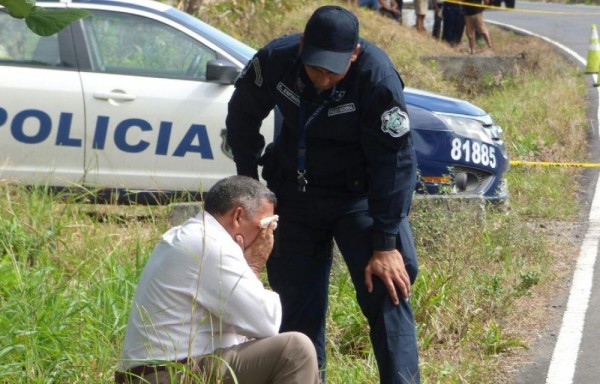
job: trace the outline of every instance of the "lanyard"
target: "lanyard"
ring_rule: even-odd
[[[308,182],[305,175],[306,173],[305,165],[306,151],[306,133],[309,126],[321,112],[325,107],[325,105],[319,105],[305,120],[306,110],[306,104],[301,100],[299,111],[299,125],[298,123],[299,131],[298,147],[297,158],[297,170],[298,190],[301,192],[305,192]]]

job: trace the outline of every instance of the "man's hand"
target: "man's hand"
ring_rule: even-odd
[[[244,238],[240,235],[236,235],[235,240],[237,244],[241,247],[244,253],[244,257],[256,276],[259,277],[260,273],[264,267],[268,259],[274,244],[274,237],[273,232],[277,224],[276,222],[271,222],[267,228],[261,229],[256,239],[246,248],[244,242]]]
[[[400,289],[400,291],[405,300],[409,298],[411,285],[409,277],[406,271],[402,256],[398,250],[393,250],[389,251],[374,251],[372,256],[365,270],[365,283],[369,293],[373,290],[372,276],[374,275],[380,278],[386,287],[394,304],[399,305],[399,300],[396,288]]]

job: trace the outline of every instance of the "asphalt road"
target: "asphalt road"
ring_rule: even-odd
[[[575,52],[585,60],[587,56],[591,27],[595,22],[600,29],[600,7],[581,5],[573,5],[542,3],[530,3],[518,0],[514,10],[485,10],[483,19],[508,24],[530,31],[559,43]]]
[[[600,188],[597,184],[599,170],[591,169],[584,173],[585,186],[584,203],[585,211],[581,218],[587,229],[583,239],[577,265],[571,283],[571,291],[557,294],[553,306],[557,311],[557,323],[549,328],[539,331],[540,340],[532,354],[534,360],[517,374],[516,384],[593,384],[600,383],[600,284],[600,272],[597,260],[600,235]],[[540,3],[529,3],[517,0],[515,10],[488,10],[483,13],[486,22],[500,23],[525,33],[532,33],[545,40],[550,41],[584,68],[590,41],[592,23],[596,23],[600,28],[600,7],[579,5],[571,5]],[[589,112],[591,143],[590,154],[592,161],[597,162],[600,157],[600,146],[598,140],[598,88],[593,86],[596,81],[595,76],[585,75],[588,82]]]

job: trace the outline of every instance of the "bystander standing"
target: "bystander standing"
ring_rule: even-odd
[[[466,33],[469,45],[469,51],[472,55],[475,51],[476,45],[476,33],[480,34],[484,39],[489,49],[492,49],[492,41],[483,19],[483,13],[484,9],[483,4],[488,4],[489,0],[463,0],[466,2],[474,5],[463,5],[464,19],[465,21]]]

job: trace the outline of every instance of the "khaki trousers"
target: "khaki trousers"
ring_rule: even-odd
[[[177,369],[176,365],[160,371],[149,371],[138,377],[133,376],[128,379],[127,383],[138,384],[146,383],[151,384],[231,384],[320,384],[315,348],[309,338],[300,332],[287,332],[275,336],[251,341],[228,348],[218,349],[211,355],[202,356],[193,361],[190,367]]]

